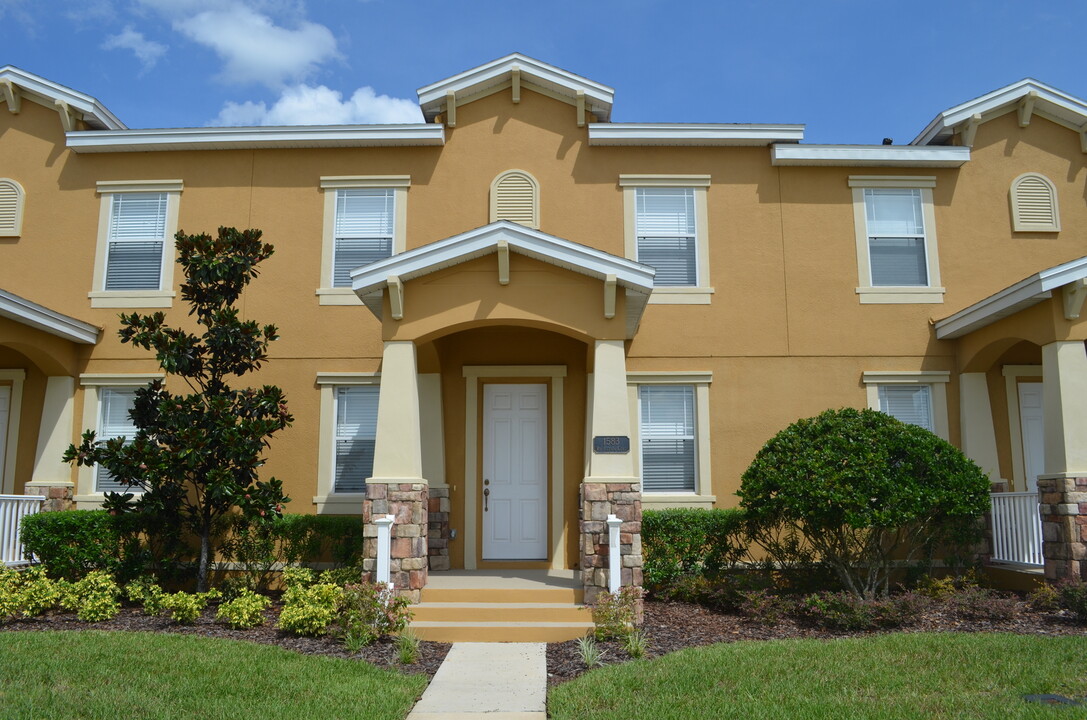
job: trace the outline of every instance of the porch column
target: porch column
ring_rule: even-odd
[[[67,510],[73,507],[74,484],[72,480],[73,468],[60,459],[73,440],[75,378],[70,376],[49,376],[47,380],[31,481],[26,484],[25,493],[30,494],[39,494],[47,497],[42,510]]]
[[[960,397],[961,440],[963,452],[987,473],[991,482],[996,483],[1001,481],[991,406],[986,376],[983,372],[961,373],[959,377]]]
[[[610,513],[620,518],[621,584],[638,586],[642,584],[641,525],[642,510],[640,480],[634,473],[633,452],[630,443],[631,432],[629,403],[626,378],[625,349],[623,340],[599,340],[595,342],[591,403],[589,474],[581,486],[580,536],[581,559],[580,563],[585,602],[592,604],[608,587],[609,536],[606,521]]]
[[[422,476],[422,449],[416,347],[410,340],[384,343],[373,468],[373,477],[366,479],[366,498],[363,503],[363,519],[365,524],[364,573],[372,578],[376,572],[377,530],[372,518],[390,514],[395,517],[392,529],[390,578],[398,592],[416,603],[427,579],[427,533],[428,483]]]
[[[1074,578],[1087,579],[1087,440],[1087,407],[1084,400],[1087,396],[1087,352],[1083,341],[1062,341],[1043,346],[1043,393],[1045,436],[1045,474],[1038,479],[1041,506],[1045,576],[1051,579]]]

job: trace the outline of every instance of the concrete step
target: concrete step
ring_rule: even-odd
[[[469,602],[424,602],[411,607],[416,621],[495,622],[569,622],[578,623],[591,622],[591,613],[585,606],[569,603],[547,603],[541,602],[523,603]]]
[[[410,626],[417,637],[424,640],[444,642],[561,642],[578,638],[590,633],[593,628],[593,622],[467,622],[445,621],[413,621]]]
[[[440,587],[436,588],[427,586],[421,591],[421,603],[561,603],[580,604],[583,600],[583,590],[579,589],[558,587],[532,588],[464,588]]]

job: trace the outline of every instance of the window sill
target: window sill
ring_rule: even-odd
[[[691,493],[670,494],[666,493],[649,493],[643,492],[642,497],[642,509],[694,508],[711,508],[716,501],[716,495],[702,495]]]
[[[313,502],[316,506],[318,514],[325,514],[362,515],[362,504],[366,497],[366,493],[341,493],[313,497]]]
[[[358,298],[350,288],[340,287],[335,288],[319,288],[315,291],[319,301],[319,305],[342,306],[355,306],[362,305],[362,301]]]
[[[648,304],[691,304],[706,305],[710,304],[711,296],[716,291],[711,287],[654,287],[653,291],[648,300]]]
[[[92,308],[167,308],[172,307],[173,299],[176,295],[174,291],[151,290],[140,290],[136,291],[93,291],[88,293]]]
[[[860,299],[860,304],[942,304],[945,288],[941,287],[857,287],[856,292]]]

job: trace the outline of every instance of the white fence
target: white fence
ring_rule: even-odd
[[[1039,567],[1043,566],[1041,520],[1039,510],[1039,497],[1037,492],[1006,492],[991,494],[992,505],[991,514],[992,519],[993,547],[992,561]]]
[[[23,548],[20,537],[20,528],[21,522],[24,517],[38,512],[45,498],[40,496],[14,495],[0,495],[0,558],[5,566],[24,564]]]

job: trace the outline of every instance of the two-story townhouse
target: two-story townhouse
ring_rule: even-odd
[[[424,124],[388,126],[128,129],[94,98],[9,66],[0,76],[0,340],[0,454],[4,492],[69,487],[78,507],[94,507],[112,486],[108,474],[61,464],[59,455],[86,427],[114,437],[129,432],[132,390],[158,375],[154,359],[117,341],[118,312],[165,310],[173,323],[186,323],[170,239],[176,231],[212,231],[220,225],[261,228],[277,250],[241,300],[245,316],[279,325],[281,335],[259,380],[285,388],[296,422],[274,442],[265,471],[283,479],[294,512],[393,515],[397,580],[417,590],[431,569],[581,569],[589,592],[605,583],[606,514],[623,519],[624,582],[640,582],[639,522],[641,507],[732,506],[740,475],[763,443],[791,421],[835,406],[873,407],[926,427],[961,447],[1009,491],[1045,491],[1047,573],[1081,572],[1077,485],[1087,484],[1086,323],[1080,319],[1087,275],[1085,179],[1087,103],[1027,79],[943,112],[909,145],[823,146],[802,144],[804,126],[775,124],[632,124],[611,122],[612,88],[516,53],[419,89]],[[1040,564],[1040,525],[1027,497],[1029,548],[1005,548],[1005,559]]]

